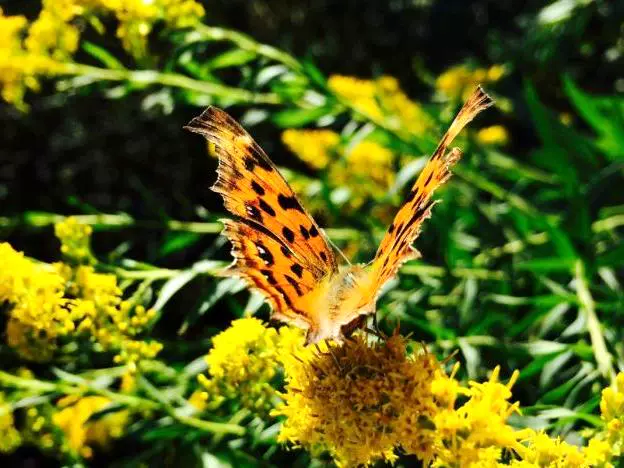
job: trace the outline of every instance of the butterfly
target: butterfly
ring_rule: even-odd
[[[493,104],[493,100],[478,86],[458,113],[417,179],[384,236],[373,260],[365,265],[341,265],[326,235],[302,205],[290,186],[263,150],[241,126],[225,112],[215,107],[209,107],[200,115],[192,119],[185,129],[205,137],[218,156],[217,179],[211,189],[223,197],[225,208],[233,215],[233,219],[225,219],[223,233],[231,243],[234,262],[222,273],[227,276],[238,276],[265,296],[272,309],[272,318],[300,327],[307,331],[306,344],[332,339],[339,342],[376,310],[376,302],[383,285],[394,277],[403,263],[421,255],[412,246],[436,201],[432,199],[432,193],[450,177],[450,169],[463,155],[458,148],[447,149],[459,132],[481,111]]]

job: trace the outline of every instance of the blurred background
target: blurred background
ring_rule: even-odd
[[[404,195],[469,88],[479,82],[497,99],[497,106],[481,114],[459,144],[467,151],[450,185],[435,195],[441,200],[416,244],[424,259],[409,264],[380,304],[382,328],[390,332],[396,325],[445,355],[458,348],[464,378],[482,378],[498,364],[508,376],[514,368],[522,372],[513,396],[548,428],[566,436],[584,426],[574,417],[564,420],[539,413],[545,408],[562,407],[579,414],[596,414],[600,390],[624,364],[622,333],[624,322],[624,191],[624,2],[601,0],[466,1],[454,0],[329,1],[231,0],[203,2],[203,25],[240,32],[252,39],[221,40],[217,29],[197,30],[200,37],[192,36],[193,25],[168,23],[166,11],[142,32],[138,23],[125,22],[132,11],[93,12],[67,20],[80,31],[80,45],[60,54],[46,49],[55,60],[92,67],[43,73],[22,99],[8,97],[0,105],[0,238],[31,257],[48,262],[59,260],[59,245],[51,231],[56,215],[108,215],[93,223],[92,251],[108,266],[131,259],[164,268],[184,270],[202,259],[228,261],[230,252],[215,223],[224,214],[220,198],[208,190],[215,178],[216,163],[202,140],[181,128],[209,104],[223,106],[244,125],[289,179],[322,226],[355,262],[369,259]],[[207,349],[209,338],[249,309],[248,293],[205,275],[177,287],[150,335],[165,344],[160,357],[174,367],[197,358]],[[308,463],[297,455],[246,448],[248,464]],[[41,1],[0,1],[3,16],[22,15],[32,23],[43,9]],[[318,147],[301,129],[321,129],[334,132],[339,150]],[[29,448],[12,455],[11,462],[35,467],[55,460]],[[131,455],[123,446],[94,461],[103,464]],[[4,348],[2,367],[19,366],[21,357]],[[370,93],[383,112],[357,103]],[[162,76],[132,75],[127,70],[157,70]],[[354,148],[363,141],[372,145],[360,159]],[[9,83],[9,66],[0,67],[0,82]],[[257,44],[271,45],[278,54],[258,52]],[[132,27],[138,27],[140,43],[132,43]],[[266,321],[268,308],[252,307]],[[228,88],[199,88],[198,81]],[[580,291],[590,292],[590,306]]]

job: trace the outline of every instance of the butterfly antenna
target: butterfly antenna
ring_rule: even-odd
[[[339,254],[350,268],[352,265],[350,261],[345,255],[339,247],[335,244],[333,240],[328,237],[330,236],[326,236],[327,239],[331,246],[333,247],[334,251],[338,252]]]

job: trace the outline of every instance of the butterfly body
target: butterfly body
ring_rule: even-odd
[[[459,160],[461,153],[457,147],[447,151],[448,146],[463,127],[479,112],[493,103],[481,88],[477,88],[461,109],[416,181],[384,237],[373,260],[367,265],[341,265],[325,234],[303,207],[291,188],[262,149],[238,123],[222,110],[211,107],[190,122],[186,128],[205,137],[214,148],[219,159],[217,180],[211,189],[223,196],[225,208],[235,217],[224,221],[224,234],[231,242],[234,261],[222,274],[242,277],[251,286],[263,294],[273,309],[273,318],[307,329],[307,344],[326,339],[340,340],[363,322],[365,317],[375,313],[377,298],[384,284],[393,277],[404,262],[419,255],[412,245],[435,202],[431,198],[433,191],[448,179],[452,165]]]

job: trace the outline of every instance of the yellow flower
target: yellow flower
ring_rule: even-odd
[[[56,61],[44,55],[31,53],[25,49],[22,40],[22,36],[27,26],[27,20],[22,16],[5,16],[0,7],[0,96],[7,102],[14,105],[19,109],[24,110],[26,106],[23,99],[27,89],[39,90],[39,83],[37,79],[39,76],[54,73],[59,69]]]
[[[205,358],[208,366],[208,376],[201,374],[198,379],[200,383],[208,393],[207,408],[216,408],[226,401],[239,400],[242,406],[259,413],[265,413],[274,405],[277,394],[273,384],[279,370],[279,359],[281,355],[290,353],[303,345],[303,334],[300,330],[283,327],[279,331],[265,327],[261,321],[255,318],[245,318],[233,321],[230,327],[213,338],[213,347]]]
[[[493,145],[495,146],[504,145],[509,141],[509,136],[506,128],[500,125],[496,125],[488,127],[482,129],[477,132],[476,139],[481,143],[485,145]]]
[[[335,132],[328,130],[302,130],[288,129],[282,133],[282,140],[285,145],[303,161],[315,169],[323,169],[329,164],[332,159],[332,154],[336,149],[340,142],[340,136]]]
[[[494,65],[488,69],[480,68],[474,69],[466,65],[459,65],[450,68],[441,74],[436,80],[436,89],[451,100],[458,100],[467,98],[477,85],[481,84],[484,85],[497,82],[505,75],[507,69],[502,65]]]
[[[514,461],[509,466],[521,467],[526,466],[526,463],[532,463],[532,466],[559,468],[579,468],[589,466],[585,458],[579,448],[557,438],[552,438],[543,432],[538,432],[531,429],[525,429],[521,431],[524,436],[521,441],[525,444],[516,449],[525,464]]]
[[[587,446],[583,448],[583,453],[589,466],[603,466],[605,467],[614,466],[609,463],[613,454],[612,453],[612,446],[607,442],[593,438],[589,441]]]
[[[89,396],[78,398],[74,396],[69,396],[61,399],[57,404],[62,409],[53,415],[52,422],[64,432],[69,449],[86,458],[92,457],[92,446],[106,448],[112,440],[121,437],[129,421],[129,414],[127,410],[118,411],[107,414],[93,421],[89,421],[94,414],[107,408],[111,403],[110,399],[99,396]]]
[[[422,135],[432,127],[432,120],[425,111],[402,91],[397,80],[390,76],[383,76],[375,80],[364,80],[349,76],[333,75],[328,78],[328,85],[331,90],[344,101],[348,102],[356,110],[376,120],[381,120],[400,131],[404,131],[412,135]]]
[[[394,335],[385,342],[370,345],[362,335],[356,335],[340,347],[332,346],[317,350],[309,347],[291,356],[285,355],[287,385],[283,403],[272,414],[286,417],[278,440],[306,448],[314,453],[325,450],[330,452],[340,467],[372,463],[381,458],[391,462],[396,459],[395,449],[401,449],[408,454],[414,454],[425,461],[432,458],[431,450],[434,434],[432,420],[437,410],[431,388],[431,381],[439,366],[434,356],[427,353],[412,356],[406,353],[405,340],[399,335]]]
[[[55,235],[61,242],[61,251],[67,258],[76,263],[93,263],[94,261],[90,246],[90,242],[92,231],[91,226],[79,222],[77,218],[73,217],[67,217],[62,221],[55,224]]]
[[[46,361],[52,358],[60,340],[69,338],[87,338],[98,343],[101,349],[119,351],[114,361],[128,364],[134,368],[139,360],[153,358],[162,348],[161,343],[140,341],[132,338],[144,330],[157,314],[154,310],[122,300],[122,292],[114,275],[96,272],[94,266],[86,265],[71,266],[63,263],[52,265],[36,263],[15,250],[8,243],[1,243],[0,248],[0,257],[5,262],[0,270],[0,304],[6,302],[10,305],[6,331],[7,343],[27,360]],[[74,260],[93,260],[89,247],[90,228],[78,224],[72,219],[59,223],[55,229],[62,241],[66,255],[72,256]]]
[[[360,207],[367,199],[383,197],[387,192],[394,180],[395,172],[393,165],[393,153],[388,149],[373,141],[365,140],[355,146],[352,150],[347,152],[340,164],[333,164],[329,169],[329,180],[334,187],[344,186],[349,188],[351,192],[350,207]]]
[[[376,97],[377,93],[377,87],[374,81],[360,79],[355,77],[338,75],[331,75],[328,80],[328,85],[331,90],[358,110],[376,119],[382,118],[383,114]]]
[[[22,441],[20,434],[15,427],[14,419],[12,409],[9,404],[5,402],[4,394],[0,392],[0,454],[7,454],[12,452],[20,446]]]
[[[517,447],[517,434],[506,422],[509,416],[518,409],[518,404],[510,404],[511,388],[518,376],[517,371],[506,385],[498,381],[500,369],[496,367],[488,381],[483,383],[471,382],[468,388],[461,388],[454,379],[453,372],[449,378],[441,372],[436,373],[431,386],[441,409],[433,418],[433,423],[436,429],[436,436],[433,450],[435,454],[434,467],[450,466],[490,466],[500,458],[503,449]],[[469,400],[455,409],[458,395],[464,395]]]

